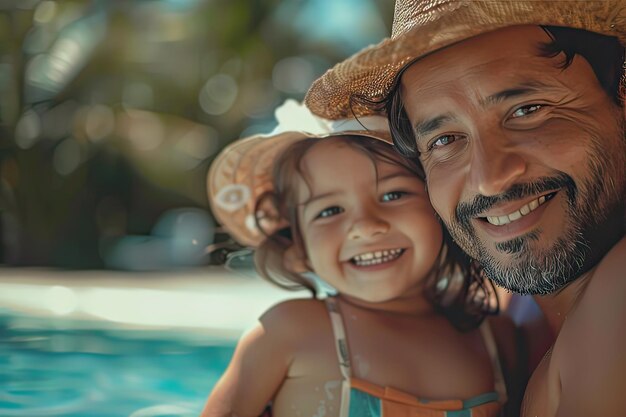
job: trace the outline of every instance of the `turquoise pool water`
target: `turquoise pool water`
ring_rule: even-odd
[[[121,416],[142,417],[197,416],[201,410],[207,395],[227,365],[233,352],[234,342],[220,341],[200,332],[157,331],[85,328],[85,323],[16,316],[0,312],[0,416],[12,416],[117,417]]]

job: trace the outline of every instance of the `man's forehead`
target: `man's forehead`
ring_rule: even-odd
[[[480,36],[434,53],[417,61],[404,72],[401,81],[401,91],[407,110],[412,111],[428,112],[429,107],[440,107],[436,114],[441,115],[441,109],[460,102],[472,101],[482,107],[492,104],[496,104],[506,99],[536,92],[547,92],[552,91],[558,94],[565,94],[569,89],[566,74],[559,66],[562,62],[562,57],[549,58],[541,54],[540,46],[550,41],[549,37],[541,28],[533,26],[520,26]]]
[[[504,66],[508,63],[514,67],[523,61],[525,65],[516,69],[520,70],[544,66],[546,59],[541,53],[541,46],[552,40],[544,30],[536,26],[518,26],[499,30],[478,36],[435,52],[419,59],[409,66],[403,75],[402,80],[404,87],[412,87],[406,83],[407,74],[418,73],[424,89],[432,87],[432,83],[445,81],[451,71],[462,71],[464,75],[471,76],[472,74],[483,75],[484,70],[490,70],[493,65]],[[502,73],[491,72],[489,76],[507,79],[514,75],[514,72]],[[455,78],[449,78],[451,82]]]
[[[443,48],[416,60],[416,62],[427,61],[436,61],[443,58],[447,60],[462,60],[468,56],[479,56],[492,57],[529,53],[534,54],[538,51],[537,47],[542,43],[550,42],[553,38],[544,28],[534,25],[523,25],[503,28],[478,35]]]

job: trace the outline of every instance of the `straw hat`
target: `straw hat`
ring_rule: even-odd
[[[380,43],[367,48],[338,64],[313,83],[305,99],[305,103],[315,114],[330,119],[338,119],[371,114],[374,110],[363,104],[350,102],[351,97],[355,96],[378,102],[388,95],[399,72],[416,59],[444,47],[471,37],[505,27],[517,25],[547,25],[577,28],[616,37],[626,46],[626,1],[620,0],[396,0],[395,10],[391,36]]]
[[[377,115],[358,119],[328,121],[314,116],[307,108],[293,100],[289,100],[276,110],[276,118],[279,123],[277,128],[268,135],[256,135],[238,140],[228,146],[216,157],[209,170],[207,184],[209,201],[214,215],[236,241],[244,245],[257,246],[265,239],[266,235],[287,225],[286,219],[279,219],[274,207],[257,207],[257,202],[260,197],[273,189],[273,180],[272,176],[275,160],[290,145],[303,139],[353,135],[370,137],[391,144],[391,140],[386,119]],[[258,229],[256,218],[262,218],[264,234]],[[263,211],[262,215],[255,213],[255,209]]]

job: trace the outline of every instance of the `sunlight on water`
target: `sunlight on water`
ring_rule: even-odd
[[[76,310],[77,306],[77,298],[73,290],[62,286],[52,286],[48,291],[46,298],[48,302],[48,308],[54,313],[58,315],[66,315]]]
[[[189,336],[183,333],[165,332],[160,333],[123,330],[46,330],[40,319],[6,316],[0,316],[0,416],[59,416],[70,417],[99,416],[103,417],[124,416],[142,417],[155,416],[194,416],[198,415],[210,390],[226,367],[233,350],[231,345],[216,345],[207,341],[203,344],[200,335]]]

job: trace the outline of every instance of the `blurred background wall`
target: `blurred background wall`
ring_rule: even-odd
[[[334,63],[389,34],[394,2],[387,0],[78,0],[0,0],[0,262],[9,266],[47,266],[64,268],[148,270],[220,262],[206,254],[206,246],[228,239],[214,228],[205,193],[205,175],[213,156],[229,142],[250,134],[269,132],[275,125],[273,110],[286,98],[302,99],[310,83]]]

